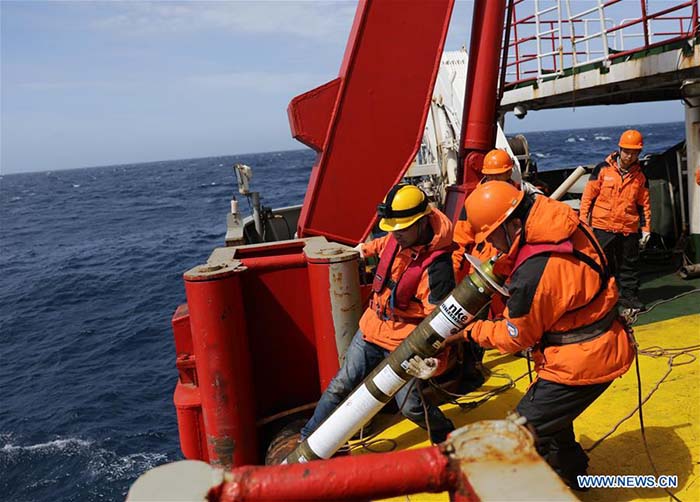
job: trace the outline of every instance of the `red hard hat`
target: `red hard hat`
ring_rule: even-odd
[[[474,239],[477,244],[482,242],[511,215],[524,197],[524,193],[516,188],[511,183],[500,181],[491,181],[479,185],[466,200],[465,205],[467,220],[474,234]]]
[[[513,169],[514,164],[513,160],[507,152],[497,149],[495,149],[490,151],[485,155],[483,163],[482,174],[487,175],[492,175],[505,173]]]
[[[643,139],[642,135],[639,131],[635,130],[625,130],[620,137],[618,145],[619,147],[627,149],[640,150],[643,148]]]

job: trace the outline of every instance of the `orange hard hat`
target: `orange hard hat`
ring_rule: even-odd
[[[490,151],[485,155],[483,163],[482,174],[491,175],[505,173],[513,169],[514,164],[513,160],[508,153],[502,150],[495,149]]]
[[[621,135],[618,143],[619,147],[627,149],[640,150],[643,148],[643,139],[642,135],[639,131],[630,129],[632,130],[627,130]]]
[[[510,183],[502,181],[491,181],[479,185],[466,200],[465,205],[467,220],[474,235],[475,243],[480,244],[507,219],[518,206],[524,196],[524,192],[519,190]]]

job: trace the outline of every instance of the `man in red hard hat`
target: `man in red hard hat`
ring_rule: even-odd
[[[621,297],[620,303],[625,307],[635,309],[643,309],[644,305],[638,297],[639,287],[638,268],[639,248],[646,246],[650,236],[651,210],[647,180],[638,161],[643,145],[643,138],[641,132],[634,130],[623,131],[618,144],[619,150],[609,155],[606,160],[595,167],[583,192],[580,209],[580,219],[593,227],[596,236],[605,250],[611,268],[618,281]]]
[[[476,321],[465,330],[466,336],[483,347],[495,348],[505,354],[531,349],[538,376],[516,407],[517,411],[535,430],[537,437],[536,447],[539,453],[570,487],[580,489],[576,476],[586,474],[589,459],[574,437],[573,420],[604,392],[613,380],[628,370],[634,357],[634,346],[617,314],[618,293],[614,278],[610,276],[605,255],[591,229],[579,220],[574,210],[565,204],[545,197],[528,195],[505,182],[495,181],[479,185],[466,201],[467,220],[473,231],[476,244],[486,242],[512,259],[513,264],[506,283],[509,294],[501,319]]]

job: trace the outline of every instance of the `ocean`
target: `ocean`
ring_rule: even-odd
[[[74,500],[123,500],[130,485],[140,474],[157,465],[181,459],[172,395],[177,376],[170,320],[175,308],[185,301],[182,273],[206,260],[212,248],[223,245],[229,201],[237,191],[232,165],[242,161],[254,170],[251,189],[261,192],[265,206],[276,207],[302,203],[315,153],[311,149],[6,175],[0,177],[0,342],[0,499],[13,501]],[[602,128],[526,133],[531,150],[541,170],[598,162],[616,148],[615,142],[625,127]],[[684,123],[635,125],[645,136],[646,152],[660,152],[684,139]],[[240,200],[240,207],[247,211],[246,201]]]

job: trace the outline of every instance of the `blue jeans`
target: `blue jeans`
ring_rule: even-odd
[[[362,333],[359,329],[354,336],[347,350],[344,362],[339,371],[329,384],[320,399],[311,418],[301,430],[301,440],[305,440],[369,374],[381,362],[390,354],[388,350],[364,340]],[[413,386],[410,381],[401,389],[394,396],[399,408],[403,404],[401,411],[404,416],[422,428],[426,429],[425,416],[418,389],[419,385],[423,385],[422,381],[417,380]],[[431,440],[435,443],[443,442],[449,432],[453,430],[454,426],[450,420],[446,418],[438,407],[426,401],[431,432]]]

